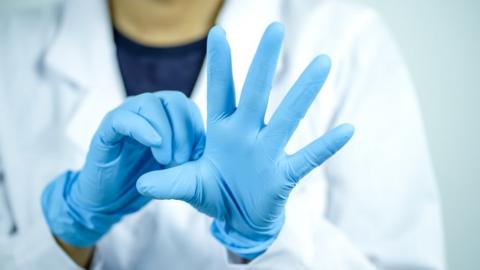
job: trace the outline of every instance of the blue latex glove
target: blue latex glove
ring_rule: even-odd
[[[71,245],[78,247],[87,247],[92,245],[126,214],[137,211],[150,200],[137,192],[135,184],[139,176],[147,172],[173,166],[197,158],[203,151],[205,139],[201,115],[196,105],[180,92],[163,91],[153,94],[145,94],[127,99],[125,103],[108,114],[103,120],[92,141],[83,170],[76,172],[69,171],[59,176],[45,188],[42,198],[42,206],[48,225],[56,237]]]
[[[316,57],[299,78],[272,117],[267,126],[264,122],[264,116],[280,50],[283,37],[283,26],[275,22],[266,31],[260,43],[246,79],[239,104],[236,109],[229,47],[222,29],[218,27],[212,28],[208,38],[208,113],[206,146],[204,154],[200,159],[169,169],[147,173],[141,177],[137,183],[137,188],[142,194],[159,199],[174,199],[186,201],[200,211],[214,218],[211,229],[214,236],[233,253],[245,258],[252,259],[265,251],[278,235],[284,222],[284,210],[289,194],[301,178],[330,157],[350,139],[353,133],[353,127],[347,124],[337,127],[293,155],[286,155],[284,148],[322,86],[328,75],[331,60],[325,56]]]

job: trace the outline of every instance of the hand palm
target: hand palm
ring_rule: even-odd
[[[223,197],[221,194],[207,195],[207,199],[224,198],[219,213],[207,213],[210,215],[225,220],[239,228],[243,227],[244,234],[248,234],[249,227],[259,224],[272,223],[280,219],[283,208],[282,202],[287,199],[289,191],[294,186],[293,182],[287,182],[283,173],[282,162],[283,154],[278,155],[267,147],[266,138],[260,130],[244,127],[239,119],[232,117],[211,124],[207,136],[207,145],[203,158],[213,169],[207,171],[213,175],[199,177],[202,181],[211,182],[219,186],[215,191],[231,195]],[[264,194],[275,194],[282,199],[273,201]],[[268,163],[271,166],[263,166]],[[238,198],[243,198],[239,202]],[[231,209],[226,211],[223,209]]]

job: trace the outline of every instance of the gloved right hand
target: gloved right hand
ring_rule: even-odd
[[[172,91],[162,91],[154,94],[149,93],[130,98],[118,108],[107,114],[93,138],[84,167],[81,171],[68,171],[59,176],[46,187],[42,195],[42,206],[45,218],[53,234],[64,242],[76,247],[87,247],[92,245],[108,231],[112,225],[119,221],[124,215],[137,211],[150,200],[139,194],[136,188],[136,180],[146,172],[167,168],[198,158],[203,152],[205,141],[203,123],[200,113],[195,104],[181,93]]]

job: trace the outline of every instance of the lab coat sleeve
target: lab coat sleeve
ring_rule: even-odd
[[[339,74],[334,89],[343,95],[337,108],[332,126],[344,122],[355,124],[356,132],[352,141],[334,157],[307,177],[292,194],[287,205],[286,222],[278,238],[268,250],[247,265],[236,264],[231,259],[223,269],[410,269],[444,269],[443,245],[439,199],[420,114],[414,90],[404,64],[392,39],[377,16],[372,16],[356,35],[345,57],[338,62]],[[326,215],[322,215],[318,205],[322,180],[328,181],[328,202]],[[113,256],[101,255],[114,245],[98,249],[97,262],[108,260]],[[225,258],[216,258],[223,261],[228,254],[225,250]],[[201,255],[205,250],[197,250]]]
[[[330,190],[327,219],[332,226],[332,235],[341,234],[343,239],[348,239],[349,244],[339,256],[349,256],[346,251],[350,250],[356,254],[362,254],[369,263],[379,269],[444,269],[443,238],[439,195],[436,185],[420,111],[415,92],[405,65],[388,31],[378,16],[372,13],[369,20],[353,40],[348,56],[339,65],[349,66],[341,75],[339,90],[344,94],[337,112],[336,123],[351,122],[356,128],[356,133],[347,147],[326,164],[325,168]],[[325,258],[321,255],[319,261]]]
[[[352,123],[357,129],[351,142],[335,156],[306,178],[288,200],[286,224],[278,239],[267,252],[257,258],[249,265],[251,269],[337,269],[444,269],[443,238],[439,197],[429,154],[419,107],[413,86],[405,65],[393,40],[380,18],[373,12],[367,11],[359,24],[355,26],[356,32],[339,58],[333,60],[338,70],[331,89],[340,96],[330,127],[346,122]],[[328,183],[326,215],[319,215],[317,194],[322,178]],[[322,126],[317,115],[307,120],[311,122],[311,126]]]
[[[33,222],[20,228],[14,233],[0,234],[0,269],[54,269],[77,270],[81,269],[70,259],[56,243],[50,232],[46,223],[41,217],[40,202],[38,195],[42,190],[37,190],[31,194],[22,194],[28,196],[35,212],[31,214],[35,217]],[[7,117],[12,117],[12,111],[6,111],[11,106],[6,106],[9,95],[17,90],[10,87],[9,82],[16,77],[11,75],[13,69],[12,62],[7,60],[16,57],[14,49],[18,51],[21,41],[15,46],[11,46],[28,28],[33,34],[37,28],[29,27],[21,28],[26,25],[33,19],[37,25],[43,25],[44,20],[50,13],[29,9],[5,9],[0,11],[0,35],[10,42],[0,42],[0,59],[6,59],[0,65],[0,160],[0,174],[4,175],[5,192],[4,196],[10,201],[9,209],[13,206],[12,202],[15,195],[8,187],[17,184],[16,178],[12,177],[14,168],[11,153],[5,149],[9,142],[8,142],[5,130],[9,128],[15,128],[8,124]],[[28,170],[28,163],[23,169]],[[49,10],[48,5],[43,10]],[[13,222],[17,221],[12,216]],[[25,55],[29,55],[26,50]]]
[[[14,179],[9,178],[9,173],[8,166],[2,166],[0,162],[0,177],[3,177],[0,193],[0,203],[5,204],[1,206],[5,210],[0,212],[5,215],[1,221],[7,223],[1,225],[8,225],[10,229],[1,231],[0,238],[0,255],[4,256],[4,261],[0,261],[0,266],[5,267],[4,269],[54,269],[77,270],[83,269],[75,264],[68,256],[57,244],[43,219],[39,219],[19,230],[12,231],[16,221],[12,211],[10,198],[12,198],[12,194],[8,188],[8,184],[11,184]],[[32,197],[33,203],[40,208],[40,204],[35,202],[36,195]],[[0,157],[4,157],[1,161],[7,159],[9,156],[2,156],[0,147]],[[37,209],[39,213],[41,209]]]
[[[334,86],[329,89],[340,96],[330,127],[346,122],[352,123],[357,129],[351,142],[334,157],[302,181],[290,198],[287,207],[287,221],[279,237],[267,251],[249,264],[250,269],[444,269],[443,239],[439,196],[436,185],[417,98],[404,62],[394,41],[381,20],[374,12],[368,11],[355,28],[353,38],[347,41],[342,56],[333,59],[337,74],[331,78]],[[328,197],[325,216],[320,214],[319,200],[322,180],[327,181]],[[320,126],[318,114],[305,120],[310,122],[309,126]]]
[[[362,19],[341,57],[332,59],[338,71],[332,81],[333,85],[328,91],[334,91],[340,96],[330,127],[346,122],[352,123],[356,128],[356,133],[350,143],[334,157],[304,179],[291,196],[287,206],[286,224],[278,238],[270,248],[246,267],[254,269],[444,269],[443,239],[439,198],[416,95],[405,65],[393,40],[380,18],[369,10]],[[328,184],[326,214],[322,216],[319,201],[322,180]],[[305,120],[312,126],[318,124],[318,116],[313,108]],[[323,132],[319,127],[317,136],[321,136]],[[313,107],[321,103],[315,102]]]
[[[36,219],[33,223],[28,226],[23,226],[20,230],[4,232],[0,235],[0,255],[5,256],[5,261],[0,261],[0,266],[5,267],[4,269],[51,269],[82,270],[70,258],[57,244],[43,219]],[[4,160],[4,163],[0,163],[0,177],[3,177],[3,192],[0,193],[0,202],[7,205],[3,205],[6,210],[3,214],[7,215],[6,219],[10,221],[10,226],[16,226],[10,199],[13,195],[8,188],[8,184],[12,184],[15,179],[9,178],[9,173],[8,166],[2,166],[8,160],[8,155],[3,155],[1,146],[3,141],[0,133],[0,162]],[[33,203],[38,207],[37,211],[40,212],[40,206],[39,199],[35,200],[36,197],[34,193],[32,196]]]

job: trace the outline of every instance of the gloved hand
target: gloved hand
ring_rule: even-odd
[[[163,91],[154,94],[150,93],[128,98],[124,104],[107,114],[93,138],[83,169],[77,172],[68,171],[58,177],[47,186],[42,195],[42,207],[48,224],[54,236],[71,245],[78,247],[87,247],[92,245],[126,214],[137,211],[150,200],[139,194],[135,185],[138,177],[147,172],[170,167],[198,158],[203,151],[205,141],[202,117],[196,105],[180,92]]]
[[[208,35],[208,112],[206,146],[203,156],[199,159],[173,168],[150,172],[140,177],[137,183],[137,188],[142,194],[158,199],[174,199],[186,201],[200,211],[214,218],[211,230],[214,236],[232,252],[243,258],[252,259],[265,251],[279,234],[284,222],[284,210],[289,194],[301,178],[328,159],[350,139],[353,133],[353,127],[347,124],[334,129],[293,155],[288,155],[283,151],[286,144],[327,78],[330,67],[330,59],[325,56],[316,57],[299,78],[272,117],[267,126],[263,121],[283,37],[283,26],[275,22],[265,31],[247,76],[239,104],[236,109],[229,48],[222,28],[214,27]]]

